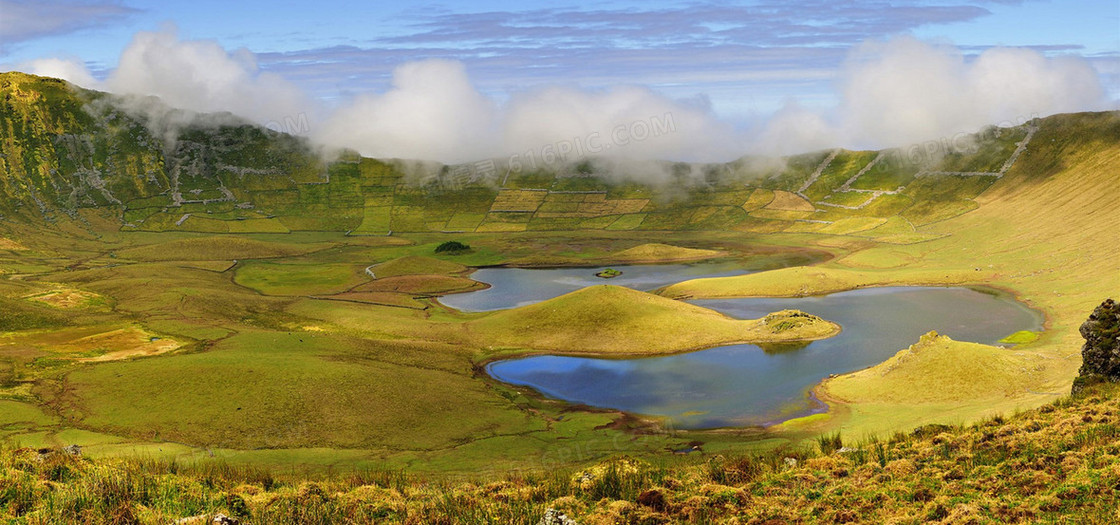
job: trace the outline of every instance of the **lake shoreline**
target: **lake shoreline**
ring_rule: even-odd
[[[758,346],[770,341],[743,340],[730,343],[692,347],[667,354],[642,352],[614,352],[586,351],[566,349],[503,348],[494,353],[487,352],[475,358],[474,365],[479,374],[500,384],[537,392],[533,385],[515,381],[506,382],[511,378],[494,369],[494,365],[498,363],[545,357],[588,359],[599,361],[640,361],[670,356],[679,356],[710,350],[715,350],[743,345]],[[795,410],[787,417],[770,418],[757,425],[715,425],[708,427],[689,427],[697,431],[705,431],[762,427],[779,432],[786,431],[780,426],[785,422],[802,418],[836,413],[837,401],[823,392],[818,392],[817,388],[825,378],[807,385],[802,395],[816,400],[817,405]],[[895,285],[858,287],[843,291],[805,297],[762,298],[783,300],[818,299],[832,295],[867,290],[897,288],[899,293],[920,290],[960,290],[992,297],[1000,301],[1016,304],[1015,311],[1025,309],[1031,312],[1030,317],[1041,323],[1045,316],[1015,299],[1014,295],[992,287],[978,290],[978,285],[966,287],[958,286],[917,286]],[[647,410],[622,408],[615,405],[597,405],[603,408],[659,418],[664,416]],[[839,331],[820,337],[787,339],[813,342],[827,339],[844,331],[846,327],[840,326]],[[549,393],[539,393],[542,398],[564,402],[565,396],[546,389]],[[732,315],[711,304],[700,303],[696,305],[713,309],[736,319],[744,319],[739,315]],[[596,405],[585,398],[580,398],[569,401],[575,405]],[[887,354],[880,359],[867,363],[856,370],[874,366],[891,356]],[[890,348],[891,354],[913,342],[908,340]],[[829,319],[833,324],[842,325],[834,320]],[[732,300],[720,298],[713,301]],[[1001,333],[997,338],[1007,335]]]

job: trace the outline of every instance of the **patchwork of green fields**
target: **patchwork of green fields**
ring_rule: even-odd
[[[677,230],[851,233],[852,219],[903,216],[916,226],[950,218],[975,208],[975,197],[998,177],[951,175],[952,171],[1000,169],[1027,131],[1020,127],[976,137],[968,152],[915,163],[900,152],[829,152],[786,158],[784,170],[768,171],[727,164],[707,183],[687,182],[687,195],[675,195],[662,188],[649,188],[608,179],[544,171],[493,179],[474,180],[458,185],[445,167],[420,180],[405,175],[408,166],[365,159],[329,165],[324,178],[282,189],[249,185],[236,193],[253,209],[236,209],[233,202],[170,205],[151,196],[125,203],[124,216],[130,227],[152,231],[189,231],[219,233],[278,232],[297,230],[345,231],[352,235],[385,235],[395,232],[443,232],[447,233],[600,230]],[[778,203],[771,189],[784,196],[806,184],[803,197],[808,200],[804,207]],[[819,178],[808,184],[811,175],[819,170]],[[895,236],[881,240],[905,241],[904,237]]]
[[[616,442],[633,454],[656,455],[696,438],[690,433],[661,433],[632,446],[623,414],[607,411],[574,412],[566,405],[488,380],[476,367],[490,357],[533,351],[518,341],[528,333],[501,319],[452,311],[437,303],[438,296],[483,287],[466,276],[473,266],[500,264],[586,264],[593,261],[735,257],[748,269],[817,262],[827,256],[824,250],[761,242],[733,233],[674,233],[648,236],[639,232],[562,232],[552,233],[361,236],[316,232],[230,236],[179,232],[102,231],[97,238],[77,236],[69,230],[17,228],[3,235],[21,239],[20,251],[0,251],[0,267],[21,273],[19,279],[0,279],[0,413],[3,438],[33,446],[82,445],[88,455],[144,454],[190,461],[214,457],[272,468],[282,463],[312,468],[371,466],[445,470],[503,469],[583,461],[616,453]],[[683,348],[735,337],[737,322],[698,308],[693,315],[719,329],[709,339],[672,342],[661,322],[641,321],[625,296],[615,310],[618,317],[632,319],[639,334]],[[704,438],[712,449],[751,449],[778,441],[744,441],[731,434]],[[450,237],[470,245],[468,252],[436,253],[435,249]],[[567,324],[566,337],[585,339],[594,328]],[[580,455],[556,452],[568,441],[579,444]],[[676,308],[676,302],[648,296]]]
[[[668,230],[847,233],[852,218],[903,216],[915,227],[940,221],[975,209],[975,197],[996,180],[1035,124],[989,129],[942,144],[887,151],[822,151],[780,158],[747,157],[727,163],[696,166],[666,162],[655,168],[671,175],[663,186],[641,185],[641,170],[592,159],[525,171],[498,161],[478,169],[480,163],[450,166],[427,162],[367,159],[347,151],[325,160],[307,141],[235,121],[214,128],[185,127],[170,148],[126,112],[82,110],[91,103],[112,107],[111,96],[20,73],[4,73],[6,148],[16,148],[0,159],[0,212],[23,220],[52,220],[98,206],[116,210],[120,216],[109,219],[132,231],[233,234],[331,231],[368,236],[428,232],[664,231]],[[777,201],[799,191],[807,207],[792,209]],[[922,236],[893,235],[879,240],[904,243]],[[73,137],[98,137],[87,144]]]

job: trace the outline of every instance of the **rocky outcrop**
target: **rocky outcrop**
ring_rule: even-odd
[[[1120,382],[1120,305],[1111,299],[1106,299],[1102,304],[1096,307],[1086,322],[1081,325],[1080,332],[1085,339],[1085,343],[1082,348],[1083,363],[1080,369],[1078,378],[1074,381],[1073,388],[1074,395],[1092,384],[1104,382]]]

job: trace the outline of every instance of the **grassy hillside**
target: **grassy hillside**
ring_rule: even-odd
[[[870,433],[886,433],[923,424],[930,413],[938,414],[939,421],[968,420],[968,414],[985,411],[994,400],[1014,399],[1034,387],[1034,378],[1043,368],[1034,353],[973,343],[955,341],[931,331],[908,348],[876,366],[825,380],[815,391],[819,397],[840,403],[849,411],[845,425],[849,428]]]
[[[759,320],[735,320],[712,310],[619,286],[596,285],[539,303],[494,313],[468,324],[468,331],[480,342],[492,346],[515,347],[566,354],[623,355],[648,355],[679,352],[732,343],[782,342],[826,338],[839,332],[839,326],[815,316],[793,311],[778,312]]]
[[[5,449],[0,454],[5,490],[0,506],[5,518],[23,522],[98,522],[161,523],[192,517],[202,523],[220,513],[253,523],[299,524],[353,522],[402,523],[485,523],[536,524],[547,511],[565,514],[583,524],[717,522],[743,523],[844,522],[907,523],[1012,523],[1065,522],[1104,524],[1120,520],[1120,473],[1116,460],[1120,423],[1120,407],[1115,386],[1100,386],[1080,398],[1064,398],[1035,410],[962,427],[928,426],[884,440],[851,441],[846,435],[821,438],[815,446],[747,456],[693,454],[690,462],[670,467],[622,457],[580,470],[560,469],[469,481],[413,476],[377,470],[343,476],[311,478],[212,464],[169,463],[147,460],[91,460],[59,450]]]
[[[0,74],[0,211],[21,219],[50,223],[62,219],[86,220],[83,210],[113,210],[105,226],[126,231],[184,231],[227,234],[333,231],[362,235],[385,235],[392,232],[723,231],[852,234],[903,244],[927,239],[914,228],[974,210],[977,197],[1002,176],[1005,165],[1036,124],[983,130],[969,141],[970,149],[915,156],[901,150],[821,152],[779,159],[750,159],[698,167],[665,162],[663,168],[679,175],[671,187],[643,185],[640,180],[620,180],[607,164],[593,159],[570,165],[559,163],[531,172],[514,172],[500,160],[453,166],[360,158],[352,153],[323,156],[304,140],[255,127],[226,116],[192,115],[161,106],[157,100],[136,100],[80,89],[62,81],[13,72]],[[895,218],[889,231],[874,227]],[[169,128],[167,122],[186,122]],[[704,176],[685,176],[695,170]]]
[[[871,400],[902,405],[917,404],[925,402],[963,402],[989,395],[993,392],[1004,395],[1013,395],[1022,389],[1030,373],[1028,360],[1018,353],[1004,348],[957,341],[931,332],[922,336],[918,342],[887,360],[870,368],[828,380],[823,385],[828,393],[850,401]]]
[[[117,224],[130,228],[147,229],[182,226],[192,214],[206,214],[202,221],[220,220],[206,229],[228,232],[232,227],[219,221],[267,218],[240,204],[235,191],[264,187],[275,190],[277,181],[290,188],[297,181],[316,182],[326,177],[328,171],[313,149],[301,140],[253,126],[228,116],[193,118],[190,114],[162,106],[158,101],[118,97],[79,88],[60,80],[12,72],[0,74],[0,185],[0,211],[23,220],[47,221],[78,218],[80,209],[111,207],[119,212]],[[261,224],[263,228],[286,232],[279,224]],[[169,127],[168,122],[187,122]]]

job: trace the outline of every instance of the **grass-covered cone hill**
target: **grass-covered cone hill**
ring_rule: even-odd
[[[492,346],[516,347],[567,354],[622,355],[648,355],[674,353],[736,343],[771,343],[815,340],[835,335],[841,328],[836,324],[812,315],[790,310],[774,313],[757,320],[738,320],[709,309],[618,286],[596,285],[538,303],[495,313],[469,324],[470,330]]]

